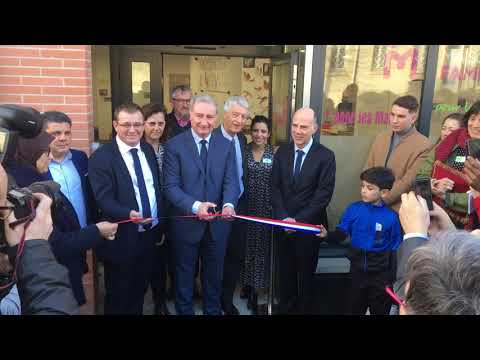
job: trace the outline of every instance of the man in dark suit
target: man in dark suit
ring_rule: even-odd
[[[115,241],[110,242],[99,248],[97,252],[99,259],[104,262],[105,278],[105,314],[142,314],[144,299],[152,269],[155,243],[161,232],[164,201],[160,189],[158,165],[153,148],[142,140],[144,128],[144,118],[140,107],[135,104],[120,105],[115,111],[113,125],[117,134],[116,138],[101,147],[91,156],[89,164],[89,178],[97,204],[102,216],[111,221],[119,221],[138,218],[142,219],[136,223],[130,222],[119,225]]]
[[[239,189],[235,166],[235,149],[232,143],[219,134],[212,133],[217,117],[217,109],[214,101],[209,95],[201,95],[193,98],[190,111],[191,129],[169,140],[165,148],[164,175],[164,186],[166,197],[172,205],[171,216],[182,216],[197,215],[198,218],[173,218],[169,223],[169,234],[175,257],[175,303],[177,314],[194,315],[193,292],[195,265],[199,253],[202,263],[203,313],[210,315],[221,315],[220,301],[222,273],[227,241],[231,223],[227,221],[217,220],[209,213],[209,209],[216,208],[221,209],[223,216],[229,220],[234,213]]]
[[[249,114],[249,105],[246,99],[241,96],[231,96],[225,101],[224,108],[224,123],[213,132],[234,143],[236,156],[235,163],[239,180],[239,196],[237,210],[239,214],[245,214],[247,210],[247,199],[245,189],[245,179],[244,175],[246,167],[245,155],[246,137],[242,132]],[[245,260],[246,246],[246,229],[245,222],[240,220],[235,220],[232,225],[232,229],[228,242],[224,268],[222,287],[222,308],[225,314],[230,315],[239,315],[239,311],[233,304],[233,299],[236,286],[239,279],[242,264]]]
[[[168,137],[171,138],[191,128],[190,121],[190,103],[192,96],[192,92],[189,86],[185,85],[180,85],[173,88],[170,101],[173,109],[171,113],[167,114],[167,123],[169,131]]]
[[[83,151],[71,149],[72,137],[71,129],[72,121],[65,113],[57,111],[49,111],[42,114],[44,125],[44,130],[55,138],[50,144],[50,162],[46,177],[56,182],[61,186],[60,190],[65,197],[62,211],[57,211],[54,217],[54,230],[50,239],[54,254],[59,262],[67,267],[70,280],[75,297],[80,305],[83,305],[86,301],[82,280],[84,273],[88,272],[88,266],[86,260],[86,251],[104,242],[103,237],[112,240],[118,225],[105,222],[100,222],[94,225],[95,217],[95,206],[91,189],[88,183],[88,157]]]
[[[274,160],[272,180],[272,200],[275,217],[281,220],[315,224],[326,224],[326,208],[330,201],[334,190],[336,165],[334,154],[329,149],[313,140],[312,136],[318,130],[314,112],[311,108],[302,108],[295,113],[292,120],[291,131],[292,142],[279,148],[275,155]],[[301,232],[285,231],[279,239],[280,297],[279,312],[284,313],[296,312],[307,313],[312,311],[313,284],[319,250],[319,242],[314,235]]]

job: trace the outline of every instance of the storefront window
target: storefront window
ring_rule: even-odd
[[[359,180],[357,181],[365,163],[371,144],[378,133],[389,128],[389,116],[393,101],[398,97],[405,95],[414,95],[420,103],[424,77],[426,46],[412,45],[328,45],[326,51],[324,95],[321,119],[321,133],[320,142],[335,152],[337,166],[336,189],[329,210],[329,220],[335,225],[344,209],[349,203],[359,199]]]
[[[432,140],[436,141],[440,133],[441,123],[446,116],[452,113],[458,112],[462,113],[466,112],[475,101],[480,98],[480,45],[441,45],[439,49],[433,104],[432,114],[430,126],[430,136]]]

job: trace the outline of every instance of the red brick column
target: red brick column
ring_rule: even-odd
[[[2,45],[0,49],[0,103],[9,103],[33,107],[42,112],[52,110],[65,112],[72,120],[73,148],[84,150],[88,155],[90,144],[93,140],[93,103],[91,49],[91,45],[29,45],[25,46],[11,45]],[[90,271],[84,277],[84,284],[87,297],[87,304],[82,309],[82,313],[88,313],[93,314],[94,293],[93,288],[93,269],[91,252],[89,251],[87,259]]]
[[[93,105],[92,82],[91,45],[40,45],[14,46],[2,45],[0,49],[0,103],[11,103],[30,106],[40,111],[58,110],[67,113],[73,121],[73,147],[81,149],[89,153],[89,146],[93,139]]]

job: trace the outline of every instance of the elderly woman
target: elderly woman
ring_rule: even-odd
[[[434,197],[439,204],[443,206],[458,228],[464,228],[469,229],[473,228],[474,217],[468,215],[468,183],[466,177],[463,173],[464,164],[467,156],[467,141],[470,139],[480,139],[480,101],[476,101],[462,119],[465,127],[453,131],[438,144],[430,157],[418,172],[416,176],[427,176],[432,177],[432,182],[431,186]]]
[[[164,108],[161,104],[155,103],[151,103],[143,106],[142,110],[145,118],[144,133],[144,140],[151,145],[155,152],[157,159],[161,183],[163,183],[162,171],[164,151],[163,145],[168,137],[168,129],[166,121],[166,113]],[[156,251],[153,270],[150,282],[152,290],[154,305],[154,313],[157,315],[170,315],[166,302],[166,285],[167,263],[169,260],[167,245],[163,235],[156,243]]]

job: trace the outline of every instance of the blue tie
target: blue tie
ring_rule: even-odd
[[[240,198],[244,191],[244,187],[242,179],[243,175],[243,167],[242,156],[239,139],[237,135],[234,139],[236,156],[237,174],[238,172],[239,182],[240,191],[239,198]]]
[[[148,195],[144,178],[138,154],[138,149],[134,148],[130,150],[134,163],[134,168],[137,179],[138,186],[141,200],[142,208],[142,214],[143,218],[147,218],[151,217],[151,210]],[[147,225],[142,225],[145,229],[149,229],[151,226],[151,224],[145,224]]]
[[[302,150],[297,150],[297,158],[295,163],[294,174],[294,183],[297,183],[301,168],[302,160],[304,153]]]
[[[207,159],[208,151],[206,146],[207,142],[208,141],[204,139],[200,141],[201,145],[200,157],[203,165],[204,170],[206,173],[207,165]]]

